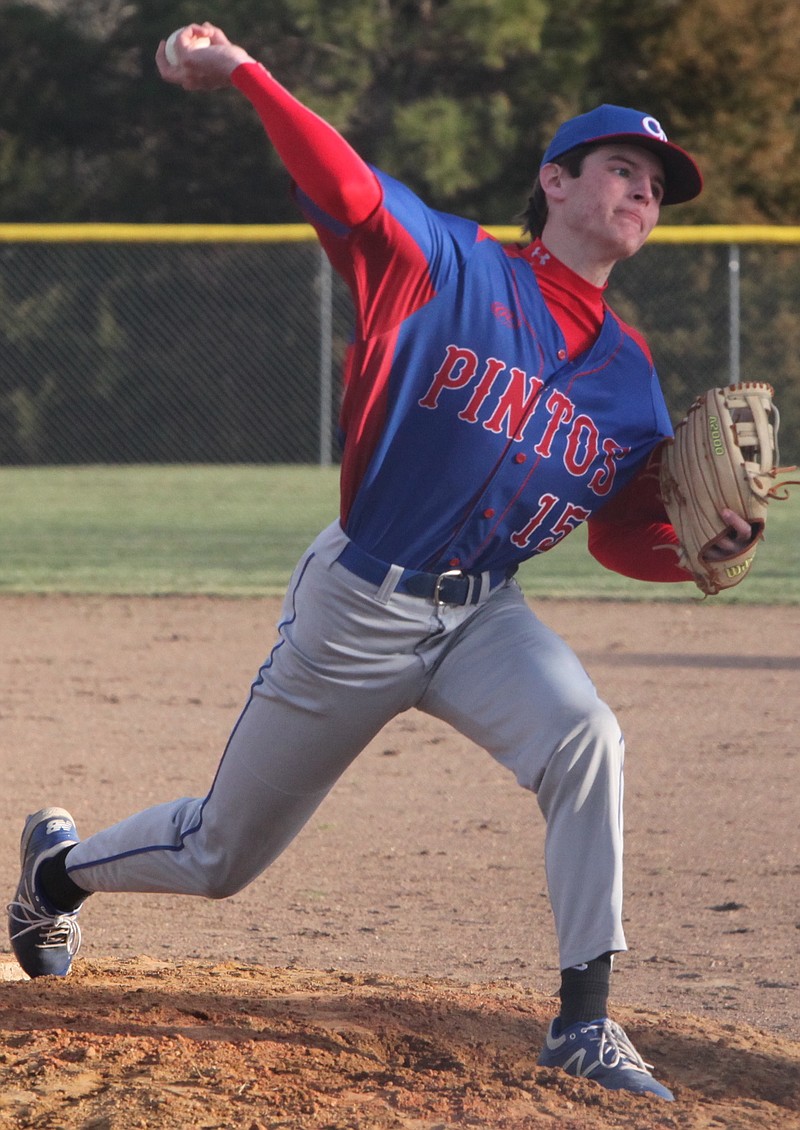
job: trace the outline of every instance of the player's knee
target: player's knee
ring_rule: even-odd
[[[214,900],[224,900],[240,892],[249,880],[242,880],[241,876],[230,872],[222,872],[206,876],[203,883],[202,896]]]
[[[624,759],[624,744],[623,737],[617,717],[608,705],[599,700],[587,718],[587,734],[592,741],[598,744],[605,757],[615,765],[621,766]]]
[[[600,700],[570,735],[565,744],[570,753],[570,768],[586,774],[594,774],[601,771],[616,775],[622,768],[624,757],[624,742],[618,721],[612,710]]]
[[[228,844],[217,844],[213,849],[207,845],[203,855],[203,864],[200,869],[198,894],[211,900],[222,900],[237,894],[256,877],[249,858],[244,858]]]
[[[619,795],[624,758],[624,743],[618,722],[613,712],[603,703],[598,701],[597,705],[569,730],[555,749],[543,774],[538,791],[540,805],[546,811],[556,798],[570,797],[570,805],[575,812],[584,805],[592,794],[606,796]]]

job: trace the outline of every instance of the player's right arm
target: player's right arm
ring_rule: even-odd
[[[162,78],[189,90],[212,90],[232,84],[249,99],[258,113],[267,134],[290,175],[302,194],[335,223],[349,229],[363,222],[380,204],[382,191],[375,173],[335,129],[297,99],[243,49],[231,43],[220,29],[207,23],[188,26],[211,40],[211,47],[194,50],[187,48],[177,45],[179,63],[175,66],[167,60],[164,42],[160,45],[155,59]]]
[[[162,41],[155,59],[163,79],[189,90],[211,90],[233,85],[249,98],[260,117],[267,134],[293,180],[296,200],[315,229],[331,262],[351,288],[356,312],[356,337],[365,341],[389,332],[428,301],[448,282],[478,237],[478,225],[465,221],[445,223],[408,189],[368,165],[338,131],[293,96],[242,48],[232,44],[220,29],[208,23],[190,25],[178,39],[178,64],[170,64]],[[210,47],[190,49],[191,35],[209,38]]]

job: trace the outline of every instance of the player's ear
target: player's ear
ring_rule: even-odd
[[[539,173],[539,179],[543,190],[548,197],[555,199],[559,199],[563,198],[564,186],[565,179],[568,175],[564,167],[554,162],[550,162],[542,166]]]

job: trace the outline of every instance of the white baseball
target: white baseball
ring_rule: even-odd
[[[172,33],[167,40],[165,46],[165,54],[168,62],[173,66],[177,66],[180,62],[175,47],[177,39],[183,28],[179,28]],[[210,46],[211,42],[209,37],[199,36],[192,39],[188,45],[189,49],[193,50]]]

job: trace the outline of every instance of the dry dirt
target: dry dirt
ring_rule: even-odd
[[[797,795],[800,608],[723,605],[689,599],[676,605],[544,601],[537,610],[578,652],[626,731],[626,926],[631,951],[618,959],[612,981],[613,1013],[676,1096],[674,1105],[615,1093],[534,1065],[559,981],[542,864],[542,823],[535,803],[478,748],[415,711],[396,719],[365,751],[285,855],[245,892],[226,902],[147,896],[96,896],[81,911],[85,943],[70,978],[0,983],[0,1128],[329,1128],[335,1130],[448,1130],[452,1127],[588,1130],[751,1130],[800,1127],[800,839]],[[4,774],[0,828],[0,881],[10,896],[16,882],[19,833],[26,813],[49,803],[70,808],[84,834],[156,801],[205,792],[222,746],[272,641],[277,601],[194,598],[114,598],[0,597],[0,741]],[[6,946],[0,968],[11,979],[16,969]]]

